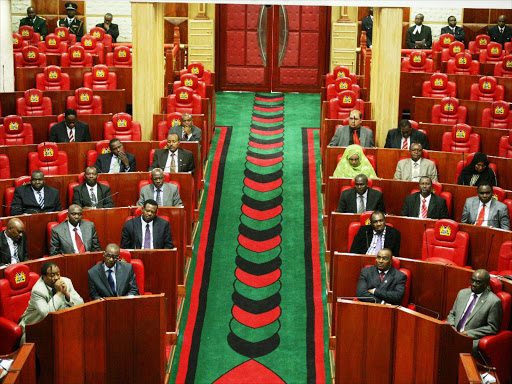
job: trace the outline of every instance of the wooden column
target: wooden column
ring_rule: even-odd
[[[402,8],[374,8],[374,18],[372,44],[371,81],[370,100],[372,104],[372,119],[376,121],[376,145],[380,147],[384,146],[387,133],[389,129],[396,128],[398,123],[398,113],[399,100],[402,30]]]
[[[13,51],[11,12],[11,4],[10,0],[0,0],[0,92],[14,92],[14,74]]]
[[[153,113],[160,113],[160,98],[164,96],[165,59],[164,54],[164,3],[134,3],[132,5],[132,38],[133,42],[132,85],[133,119],[142,123],[142,141],[152,140]]]

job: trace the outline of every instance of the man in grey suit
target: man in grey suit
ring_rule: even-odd
[[[111,243],[106,246],[103,258],[103,262],[96,265],[89,269],[88,274],[88,281],[91,299],[94,300],[106,297],[133,296],[139,295],[139,290],[137,285],[133,268],[131,264],[122,262],[118,262],[120,255],[120,249],[117,244]]]
[[[166,172],[194,172],[195,166],[194,157],[192,152],[181,148],[179,148],[180,144],[180,137],[176,134],[170,134],[167,138],[167,149],[159,149],[155,151],[152,164],[149,168],[149,172],[156,168],[160,168]]]
[[[361,213],[367,211],[373,211],[377,210],[385,213],[385,206],[382,192],[372,188],[368,188],[368,178],[365,174],[360,174],[355,177],[354,183],[355,187],[345,190],[341,195],[338,206],[337,212],[346,213]]]
[[[487,184],[482,184],[477,187],[477,196],[471,197],[466,200],[463,210],[461,222],[464,223],[482,226],[486,226],[510,230],[510,220],[507,206],[493,198],[493,187]]]
[[[62,254],[83,253],[88,252],[101,251],[100,244],[97,235],[94,223],[82,220],[82,209],[79,205],[73,204],[68,208],[68,220],[63,222],[52,229],[50,244],[50,253],[52,256]]]
[[[413,129],[409,120],[405,119],[400,121],[397,129],[392,129],[388,131],[384,148],[409,149],[413,143],[420,143],[423,149],[429,149],[429,144],[428,139],[425,134],[417,130]]]
[[[98,176],[98,170],[93,166],[88,166],[85,171],[85,182],[73,188],[73,194],[72,203],[79,205],[83,208],[114,208],[114,203],[111,194],[110,187],[104,184],[97,182]]]
[[[431,161],[422,157],[422,146],[418,143],[413,143],[410,148],[410,159],[403,159],[398,162],[397,165],[394,177],[395,180],[410,181],[419,181],[421,176],[428,176],[431,180],[438,181],[437,172],[434,162]]]
[[[28,260],[28,250],[25,229],[23,222],[17,218],[11,218],[8,223],[6,230],[0,232],[0,266],[14,264]]]
[[[447,219],[449,216],[446,202],[444,198],[433,193],[433,189],[432,180],[426,176],[420,177],[419,185],[421,191],[409,195],[405,199],[401,214],[402,216],[419,218],[442,219]]]
[[[447,318],[447,322],[459,332],[465,335],[473,338],[473,355],[477,357],[479,340],[485,336],[494,335],[499,331],[502,318],[502,302],[496,295],[489,290],[490,278],[489,272],[484,269],[479,269],[473,272],[470,283],[471,287],[460,290],[455,300],[454,305]]]
[[[183,206],[178,187],[174,184],[164,182],[164,172],[159,168],[154,168],[151,172],[152,183],[145,186],[141,189],[139,199],[137,202],[137,206],[143,206],[144,201],[151,199],[155,200],[159,206]]]
[[[352,110],[349,115],[349,126],[337,126],[335,133],[328,146],[348,146],[354,144],[358,144],[364,147],[374,147],[374,140],[372,131],[368,128],[361,126],[362,118],[362,113],[357,110]],[[359,143],[356,143],[358,139]]]
[[[23,330],[23,334],[20,344],[24,344],[25,340],[25,325],[35,323],[42,320],[51,312],[55,312],[66,308],[75,306],[83,303],[82,297],[76,292],[70,279],[60,276],[60,270],[57,264],[51,260],[42,265],[41,270],[41,276],[31,290],[31,296],[27,308],[20,319],[19,324]]]
[[[194,125],[193,124],[193,119],[191,115],[187,113],[183,113],[181,119],[182,125],[176,126],[171,126],[168,135],[174,134],[178,135],[181,139],[181,141],[196,141],[201,142],[202,138],[202,130]]]

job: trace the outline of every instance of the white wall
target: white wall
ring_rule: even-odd
[[[414,25],[414,20],[416,15],[420,13],[424,15],[424,20],[423,24],[429,26],[432,31],[432,37],[433,41],[438,40],[440,35],[441,28],[448,25],[447,20],[449,16],[454,16],[457,20],[457,25],[462,27],[463,23],[462,13],[463,9],[461,8],[437,8],[415,7],[410,7],[410,22],[411,26]]]

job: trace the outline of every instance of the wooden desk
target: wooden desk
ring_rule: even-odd
[[[8,355],[0,356],[3,359],[14,359],[8,373],[4,378],[2,382],[4,384],[32,384],[36,383],[36,374],[35,351],[35,344],[31,343],[26,343],[16,351]]]

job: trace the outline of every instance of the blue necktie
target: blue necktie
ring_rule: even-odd
[[[146,224],[146,229],[145,234],[144,245],[143,249],[151,249],[151,240],[150,225],[148,224]]]
[[[117,296],[116,289],[113,277],[112,276],[112,269],[109,269],[107,270],[108,274],[108,278],[109,284],[113,293],[114,296]]]

